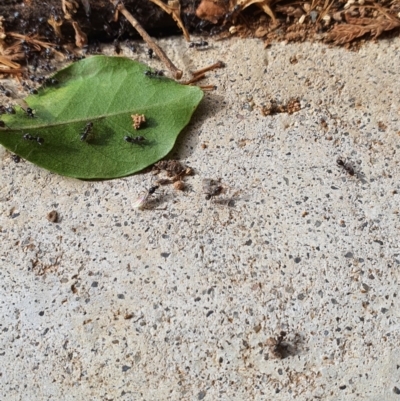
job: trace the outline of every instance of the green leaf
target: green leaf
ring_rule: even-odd
[[[125,176],[139,171],[163,158],[173,147],[179,133],[188,123],[193,113],[203,96],[203,92],[197,87],[181,85],[165,77],[152,77],[145,75],[146,65],[121,57],[94,56],[71,65],[55,74],[53,78],[59,82],[51,85],[50,80],[39,90],[39,94],[30,96],[25,99],[26,105],[22,107],[16,106],[16,114],[1,116],[7,127],[0,129],[0,143],[13,152],[34,163],[51,171],[67,176],[84,179],[107,179]],[[131,114],[145,115],[146,122],[137,130],[133,129]],[[130,143],[124,140],[125,136],[135,137],[140,136],[145,138],[140,144]],[[87,140],[82,142],[81,138],[86,126],[90,121],[93,125]],[[30,118],[26,112],[26,106],[34,110],[34,118]],[[33,139],[38,137],[43,139],[42,144]],[[32,139],[24,139],[28,133]]]

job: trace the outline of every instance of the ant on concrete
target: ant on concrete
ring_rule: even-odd
[[[354,176],[355,174],[354,168],[352,167],[350,163],[348,163],[344,162],[341,158],[338,158],[336,162],[338,166],[342,167],[349,175]]]

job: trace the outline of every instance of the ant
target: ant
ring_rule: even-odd
[[[23,139],[28,140],[35,141],[40,145],[42,145],[44,143],[44,139],[38,136],[39,137],[35,137],[31,135],[28,133],[27,133],[23,135]]]
[[[35,112],[32,108],[28,107],[25,109],[21,107],[24,111],[28,117],[33,118],[35,118]]]
[[[58,84],[58,80],[54,78],[47,78],[45,81],[46,84],[49,85],[56,85]]]
[[[8,107],[1,105],[0,108],[0,114],[6,114],[4,113],[11,114],[15,114],[15,109],[11,106],[6,106]]]
[[[133,144],[139,144],[139,145],[143,143],[143,142],[147,140],[142,136],[133,137],[131,136],[125,136],[124,139],[125,141],[130,143]]]
[[[132,205],[135,208],[143,209],[144,208],[149,197],[155,193],[155,192],[159,187],[159,185],[156,185],[151,187],[147,190],[146,194],[138,198]]]
[[[93,125],[93,123],[92,122],[88,122],[86,125],[84,130],[80,137],[80,140],[83,141],[88,141],[90,139],[92,131]]]
[[[42,83],[47,79],[43,76],[40,76],[30,75],[29,78],[32,82],[36,82],[40,84]]]
[[[49,59],[53,57],[53,50],[49,47],[50,48],[46,48],[45,52],[44,50],[44,55],[46,59]]]
[[[135,45],[130,42],[127,42],[127,45],[128,49],[135,53],[137,50]]]
[[[113,43],[114,48],[114,52],[118,55],[122,52],[122,50],[119,39],[115,39]]]
[[[189,48],[193,48],[195,47],[199,49],[199,48],[203,48],[203,49],[207,47],[208,47],[208,42],[203,40],[203,39],[199,42],[192,42],[189,44]]]
[[[19,163],[21,161],[21,157],[19,155],[13,154],[12,153],[11,158],[15,163]]]
[[[2,85],[0,85],[0,90],[3,94],[4,96],[9,97],[11,96],[11,91],[7,89]]]
[[[158,77],[162,77],[164,76],[164,72],[161,70],[156,70],[154,71],[148,70],[144,72],[144,76],[145,75],[151,78],[152,77],[156,78]]]
[[[152,59],[153,57],[153,53],[154,53],[153,49],[149,48],[147,52],[149,58]]]
[[[338,158],[336,162],[338,166],[342,167],[345,171],[346,170],[349,175],[354,176],[355,174],[354,168],[348,163],[346,163],[340,158]]]
[[[34,88],[30,87],[26,82],[22,82],[22,86],[32,94],[38,94],[38,91]]]
[[[205,200],[209,200],[213,197],[220,195],[223,191],[223,186],[221,185],[219,180],[209,179],[204,179],[202,185],[203,183],[203,193],[206,194]]]

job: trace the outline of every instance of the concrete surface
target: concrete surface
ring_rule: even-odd
[[[277,44],[265,50],[259,41],[235,39],[213,43],[211,48],[202,52],[187,48],[182,39],[172,38],[161,43],[177,64],[189,71],[222,59],[228,67],[211,73],[207,82],[219,88],[206,94],[190,125],[182,132],[173,156],[195,169],[196,175],[187,179],[188,191],[180,192],[164,186],[148,211],[133,210],[131,204],[154,180],[150,173],[104,182],[85,182],[57,176],[25,162],[15,164],[7,152],[1,152],[0,277],[0,400],[400,400],[399,180],[400,116],[400,39],[367,44],[358,53],[316,44]],[[258,107],[272,99],[285,101],[298,96],[302,107],[297,113],[262,116]],[[202,193],[202,179],[220,177],[227,193],[208,202]],[[335,164],[339,156],[354,166],[354,177]],[[58,210],[60,223],[50,223],[45,216],[52,210]],[[287,334],[280,349],[271,345],[283,329]],[[133,57],[146,59],[144,50]],[[158,61],[152,61],[151,66],[162,67]]]

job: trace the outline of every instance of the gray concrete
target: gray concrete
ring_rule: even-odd
[[[206,94],[190,125],[181,134],[173,156],[195,169],[196,175],[187,179],[188,190],[180,193],[167,186],[159,193],[157,207],[142,211],[132,209],[131,204],[154,180],[149,173],[107,182],[83,182],[54,175],[27,162],[14,163],[7,152],[1,152],[0,238],[1,242],[0,347],[0,400],[17,400],[400,400],[400,343],[399,234],[400,62],[400,39],[368,44],[357,53],[318,44],[275,45],[265,50],[259,41],[233,39],[215,43],[203,53],[186,47],[180,38],[161,42],[177,64],[190,70],[222,59],[228,67],[209,74],[208,83],[218,85],[218,90]],[[302,108],[298,113],[262,116],[258,107],[271,99],[284,101],[299,96]],[[203,178],[220,178],[227,191],[218,199],[205,201],[201,183]],[[287,331],[285,359],[275,358],[267,338],[276,337],[281,330]],[[354,177],[335,164],[339,155],[354,164]],[[57,210],[62,221],[51,224],[45,217],[50,210]],[[299,62],[289,63],[294,55]]]

